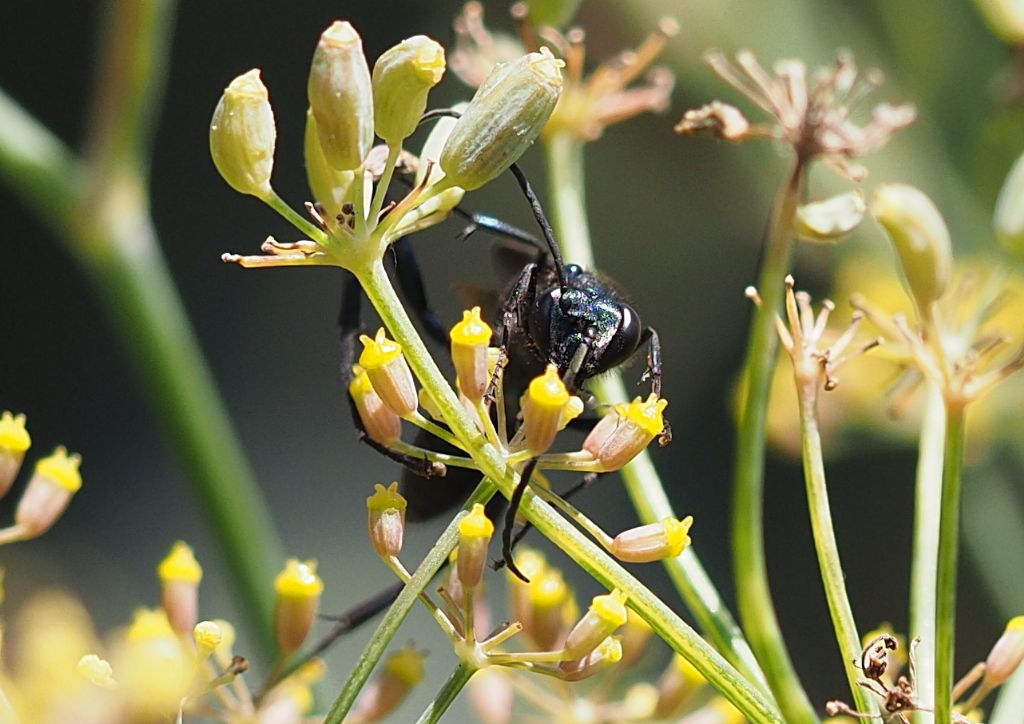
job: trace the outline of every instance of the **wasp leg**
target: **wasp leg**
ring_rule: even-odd
[[[647,361],[647,368],[641,378],[641,383],[650,379],[653,393],[660,398],[662,389],[662,366],[660,337],[655,329],[651,327],[645,327],[640,342],[641,347],[644,343],[648,346]]]
[[[410,237],[401,237],[390,246],[393,253],[395,274],[398,284],[405,299],[426,333],[439,345],[447,346],[449,342],[447,333],[428,301],[422,275],[411,241]]]
[[[524,582],[529,583],[529,579],[521,572],[515,564],[512,551],[513,544],[512,537],[517,512],[536,466],[538,461],[536,457],[528,461],[520,475],[520,480],[509,500],[509,506],[506,511],[504,525],[502,533],[502,547],[503,561],[510,571]]]
[[[524,322],[522,315],[522,310],[527,309],[533,304],[538,266],[535,262],[524,267],[501,311],[500,355],[487,389],[487,396],[494,400],[494,394],[505,366],[508,362],[509,357],[508,350],[513,328],[522,329]]]
[[[341,307],[339,312],[340,374],[358,439],[379,453],[424,478],[439,477],[445,474],[446,468],[443,464],[393,450],[369,437],[359,415],[354,401],[348,393],[348,388],[353,378],[352,368],[358,357],[356,353],[356,342],[362,330],[360,315],[362,300],[362,291],[354,275],[344,271],[345,276],[343,284]]]
[[[589,487],[601,476],[607,474],[603,472],[591,472],[586,475],[578,482],[564,492],[560,494],[564,500],[568,500]],[[521,542],[533,527],[531,523],[525,522],[513,535],[511,541],[511,547],[512,549]],[[496,570],[504,566],[504,561],[497,561],[493,567]]]

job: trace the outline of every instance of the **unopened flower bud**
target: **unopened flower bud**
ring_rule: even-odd
[[[625,562],[642,563],[657,561],[678,556],[691,542],[688,532],[693,522],[692,516],[688,516],[681,521],[672,517],[667,517],[660,522],[636,527],[620,533],[613,541],[612,552],[620,560]]]
[[[358,168],[371,149],[374,130],[373,94],[369,69],[364,55],[360,36],[348,22],[336,21],[322,34],[312,61],[307,88],[309,103],[315,117],[321,148],[329,165],[338,170],[349,170]]]
[[[994,687],[1002,684],[1016,671],[1024,658],[1024,616],[1017,616],[1009,621],[1004,632],[993,647],[986,660],[984,685]]]
[[[469,700],[478,719],[485,724],[506,724],[512,720],[512,711],[514,703],[514,689],[510,676],[499,667],[493,666],[476,671],[470,681],[468,687]]]
[[[276,127],[266,88],[260,78],[258,69],[254,69],[232,80],[215,108],[210,128],[210,149],[213,160],[220,174],[234,190],[264,199],[271,191],[270,183],[276,138]]]
[[[161,604],[167,615],[173,629],[180,635],[189,635],[194,629],[198,615],[198,587],[204,572],[194,556],[192,548],[182,541],[177,541],[172,547],[171,552],[158,564],[158,574],[161,584]]]
[[[798,207],[794,221],[796,234],[802,239],[813,242],[835,242],[856,229],[862,221],[867,209],[863,194],[856,190],[833,196],[824,200],[803,204]]]
[[[530,580],[526,586],[528,603],[530,608],[528,617],[520,622],[523,626],[525,632],[541,650],[555,650],[562,645],[570,626],[579,617],[578,608],[571,589],[566,583],[560,571],[546,567],[538,573],[530,573]]]
[[[557,28],[561,28],[573,18],[582,0],[527,0],[526,4],[528,9],[530,21],[535,27],[546,26]]]
[[[324,207],[328,217],[337,217],[346,203],[350,201],[350,193],[355,176],[354,172],[350,170],[340,171],[332,167],[325,157],[321,147],[315,117],[311,109],[308,109],[304,140],[304,157],[306,168],[307,180],[314,199]]]
[[[99,687],[107,689],[113,689],[117,688],[117,683],[113,677],[113,670],[109,662],[95,654],[87,654],[80,659],[78,663],[78,672],[91,683]]]
[[[594,597],[588,610],[566,637],[565,652],[573,659],[578,659],[587,655],[626,622],[627,612],[625,605],[626,594],[616,589],[610,593]]]
[[[201,659],[207,658],[221,645],[224,640],[224,632],[220,625],[214,621],[201,621],[195,625],[192,635],[198,653]]]
[[[20,537],[24,539],[36,537],[47,531],[62,515],[74,494],[81,488],[82,481],[79,471],[81,460],[78,454],[68,455],[65,447],[57,447],[52,455],[38,461],[27,487],[18,503],[15,514],[15,524],[21,531]]]
[[[319,602],[323,589],[323,582],[316,573],[316,562],[312,560],[301,562],[295,558],[287,560],[285,569],[275,578],[274,585],[276,593],[275,612],[275,633],[277,642],[283,655],[289,655],[297,650],[305,640],[316,618]]]
[[[495,527],[485,514],[483,504],[476,503],[472,509],[459,523],[459,539],[456,566],[458,577],[465,590],[471,590],[479,584],[487,564],[487,549]]]
[[[409,647],[390,655],[385,662],[382,672],[365,687],[353,709],[352,718],[359,721],[372,722],[382,720],[401,704],[414,686],[421,682],[424,676],[424,654]]]
[[[613,411],[605,415],[591,431],[584,442],[583,449],[591,453],[605,471],[613,471],[621,468],[647,447],[650,442],[664,431],[663,411],[667,406],[667,401],[658,398],[652,393],[644,402],[638,397],[628,404],[622,403],[615,405]]]
[[[677,653],[659,680],[657,685],[659,696],[654,718],[661,719],[668,718],[679,713],[694,694],[706,685],[706,680],[689,661]]]
[[[414,378],[400,346],[396,341],[387,338],[384,329],[380,328],[373,339],[364,334],[359,337],[364,347],[359,359],[359,364],[366,372],[374,390],[387,407],[399,417],[408,416],[418,408],[418,398]]]
[[[463,312],[463,319],[452,328],[450,333],[452,358],[461,392],[472,401],[477,402],[483,398],[490,380],[490,374],[488,370],[488,348],[492,335],[492,330],[480,317],[480,307],[476,306],[470,310]]]
[[[378,555],[385,558],[399,555],[402,550],[407,502],[398,491],[398,483],[394,482],[386,488],[380,483],[375,484],[375,492],[367,500],[369,533],[372,544]]]
[[[25,425],[25,414],[14,415],[8,411],[3,411],[0,415],[0,499],[8,492],[20,469],[25,453],[31,444],[31,439]]]
[[[354,375],[349,385],[349,392],[354,402],[361,421],[369,438],[386,446],[400,438],[401,432],[401,420],[384,402],[376,392],[365,369],[356,364],[353,368]]]
[[[918,307],[923,309],[944,295],[952,274],[952,250],[949,232],[940,213],[929,197],[915,187],[901,184],[890,184],[877,187],[870,210],[888,232],[899,258],[907,286]]]
[[[429,90],[441,80],[445,70],[445,57],[443,48],[436,41],[423,35],[418,35],[407,39],[386,51],[376,61],[372,74],[372,83],[376,134],[388,144],[398,144],[414,132],[425,109]]]
[[[544,373],[532,380],[528,388],[523,405],[523,426],[526,449],[538,455],[547,451],[551,446],[558,431],[562,429],[571,417],[580,414],[582,410],[578,399],[570,395],[564,383],[559,377],[557,368],[553,365],[548,365]]]
[[[440,165],[450,182],[467,190],[474,190],[500,175],[525,152],[537,137],[553,111],[561,91],[562,81],[561,73],[562,61],[555,59],[546,48],[537,53],[531,53],[508,63],[497,66],[479,89],[447,140],[440,158]]]
[[[602,641],[586,655],[576,660],[566,661],[559,664],[564,679],[573,682],[588,678],[602,671],[619,662],[622,657],[622,650],[620,642],[617,638],[609,636]]]
[[[999,194],[994,213],[994,227],[998,240],[1007,251],[1018,257],[1024,256],[1024,154],[1016,160],[1009,173]],[[1022,17],[1022,30],[1024,30],[1024,17]],[[1024,16],[1024,7],[1021,14]]]

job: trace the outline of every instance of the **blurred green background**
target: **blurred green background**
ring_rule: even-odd
[[[798,56],[812,65],[829,63],[838,47],[851,48],[862,66],[879,65],[890,79],[876,99],[910,100],[919,106],[920,121],[869,162],[867,189],[893,179],[923,187],[946,213],[958,250],[994,250],[989,220],[996,193],[1012,161],[1024,148],[1024,113],[1000,100],[1013,59],[966,0],[674,2],[586,0],[578,20],[587,30],[588,58],[599,60],[642,40],[660,15],[673,14],[682,24],[663,61],[678,75],[671,112],[615,126],[587,150],[588,202],[598,265],[622,284],[645,320],[662,334],[674,443],[653,453],[679,514],[694,514],[693,543],[721,591],[732,599],[728,539],[731,431],[728,402],[750,311],[741,290],[755,278],[761,232],[787,160],[772,147],[675,138],[670,129],[682,110],[718,97],[738,101],[699,61],[706,47],[753,48],[764,62]],[[336,318],[341,274],[329,269],[246,271],[219,262],[221,251],[253,253],[267,234],[293,239],[291,227],[259,203],[227,188],[209,160],[207,133],[211,111],[229,79],[255,66],[262,68],[279,125],[274,187],[296,207],[308,197],[301,156],[306,70],[318,35],[335,17],[345,17],[361,32],[369,59],[404,37],[423,32],[447,44],[459,2],[273,2],[181,3],[152,165],[152,209],[167,259],[290,554],[318,559],[326,587],[323,610],[338,611],[393,580],[366,543],[364,501],[374,482],[393,479],[395,467],[355,442],[337,374]],[[0,407],[28,414],[35,458],[60,443],[82,453],[85,487],[58,526],[41,540],[3,550],[9,612],[38,587],[59,584],[82,596],[102,631],[126,620],[134,606],[158,601],[154,566],[177,537],[190,541],[208,572],[202,586],[201,615],[238,618],[217,548],[185,486],[169,440],[163,439],[90,286],[50,232],[5,187],[0,190]],[[831,496],[854,610],[863,631],[885,620],[906,627],[914,457],[913,445],[871,443],[847,448],[830,467]],[[0,7],[0,86],[73,147],[80,141],[91,90],[99,2],[8,3]],[[798,670],[817,704],[844,692],[808,526],[799,465],[776,455],[767,470],[768,559],[778,611]],[[958,672],[983,656],[1009,616],[1024,608],[1019,548],[1004,545],[986,550],[984,563],[1006,577],[1001,585],[984,584],[971,554],[962,559]],[[504,284],[490,272],[487,237],[456,242],[457,222],[424,232],[416,242],[433,300],[447,322],[461,308],[452,286],[465,281]],[[869,223],[845,246],[800,250],[796,269],[801,285],[821,294],[847,245],[858,245],[889,259],[880,233]],[[427,699],[450,670],[451,653],[422,611],[416,610],[401,640],[412,638],[434,655],[419,699]],[[625,495],[611,475],[578,504],[613,531],[635,523]],[[468,197],[466,205],[528,227],[527,207],[510,180],[503,179]],[[342,641],[330,655],[329,689],[334,691],[371,631],[367,628]],[[424,524],[408,532],[406,550],[411,565],[440,528]],[[432,95],[432,107],[468,98],[470,91],[450,75]],[[987,482],[968,477],[966,522],[986,524],[988,512],[971,514],[971,496],[984,496]],[[635,569],[672,603],[678,601],[657,565]],[[1014,454],[983,465],[1019,482],[1021,463]],[[822,168],[812,178],[812,196],[846,184]],[[536,151],[522,163],[544,196],[543,162]],[[508,28],[505,2],[485,3],[490,25]],[[984,527],[994,542],[1020,534],[1020,518],[1008,515],[1012,528]],[[15,495],[0,503],[0,515],[10,516]],[[1009,487],[1012,504],[1020,505],[1020,483]],[[582,596],[594,594],[594,583],[579,580]]]

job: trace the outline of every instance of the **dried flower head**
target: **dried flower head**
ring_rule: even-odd
[[[873,107],[870,121],[860,126],[852,120],[851,114],[870,92],[882,83],[882,74],[875,69],[860,74],[849,52],[839,51],[834,67],[820,68],[809,79],[806,66],[801,60],[789,59],[778,61],[770,74],[749,50],[739,51],[734,65],[720,50],[711,50],[704,56],[711,69],[767,114],[771,120],[765,124],[751,123],[733,106],[716,101],[697,109],[688,111],[676,127],[677,134],[708,132],[726,140],[741,141],[750,138],[766,138],[784,141],[804,160],[820,157],[852,180],[861,180],[866,173],[864,168],[851,160],[878,150],[885,145],[894,132],[909,125],[917,115],[913,105],[883,103]]]

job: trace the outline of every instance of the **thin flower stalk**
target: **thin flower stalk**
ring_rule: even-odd
[[[939,523],[940,533],[938,547],[935,611],[935,706],[935,722],[949,721],[951,715],[954,668],[957,569],[959,545],[959,518],[965,439],[965,407],[963,403],[947,399],[942,479],[941,508]]]
[[[855,663],[862,647],[845,585],[845,579],[837,545],[828,495],[817,409],[819,389],[832,390],[838,384],[833,374],[850,358],[841,356],[853,339],[862,320],[863,315],[856,315],[849,328],[828,347],[821,347],[828,317],[834,305],[826,299],[817,317],[813,314],[809,296],[802,292],[794,293],[792,277],[786,277],[786,316],[788,324],[777,317],[776,322],[781,343],[792,359],[799,410],[803,467],[812,531],[823,584],[845,674],[858,710],[877,714],[877,703],[859,683],[859,673]],[[858,354],[877,344],[876,339],[854,354]],[[759,297],[753,292],[755,302],[760,303]]]
[[[439,721],[476,672],[474,668],[464,661],[459,664],[431,702],[417,720],[419,724],[432,724]]]
[[[934,701],[935,606],[936,581],[939,540],[944,440],[945,436],[945,410],[941,394],[934,384],[929,382],[925,384],[927,397],[919,441],[915,493],[914,527],[910,587],[910,631],[921,638],[917,658],[918,692],[923,702]],[[930,718],[930,714],[915,714],[920,719]]]
[[[681,555],[663,562],[674,584],[704,633],[717,649],[752,682],[767,691],[765,677],[746,639],[704,568],[694,548],[689,546]],[[553,194],[553,224],[567,259],[593,269],[594,260],[585,205],[584,180],[584,141],[571,136],[560,134],[544,139],[547,156],[547,169]],[[654,523],[676,515],[649,453],[645,449],[620,471],[641,523]],[[607,403],[629,397],[620,371],[613,370],[591,381],[590,388],[598,400]]]

